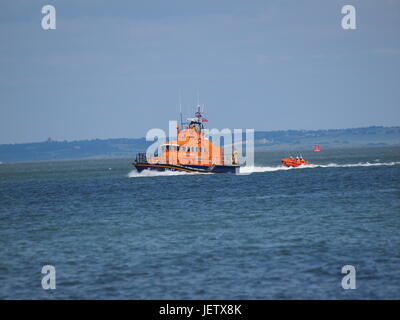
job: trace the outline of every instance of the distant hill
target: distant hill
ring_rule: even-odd
[[[0,162],[25,162],[40,161],[55,160],[78,159],[100,158],[123,157],[133,157],[135,153],[146,149],[148,142],[143,138],[139,139],[110,139],[102,140],[98,139],[90,140],[73,141],[69,142],[50,141],[34,143],[14,144],[8,144],[0,145]]]
[[[310,150],[314,144],[318,144],[324,149],[352,147],[391,146],[400,145],[400,127],[382,127],[375,126],[371,127],[346,129],[314,130],[259,131],[255,133],[255,151],[300,150]],[[0,145],[0,163],[13,162],[25,162],[54,160],[77,159],[123,157],[134,157],[136,153],[145,151],[152,142],[147,142],[144,138],[136,139],[108,139],[102,140],[98,139],[66,142],[50,141],[34,143],[14,144],[8,144]]]
[[[292,130],[282,131],[256,132],[255,137],[255,148],[260,151],[277,150],[298,150],[311,149],[314,144],[318,144],[324,149],[356,147],[391,146],[400,145],[400,127],[391,127],[373,126],[371,127],[344,129],[312,130]]]

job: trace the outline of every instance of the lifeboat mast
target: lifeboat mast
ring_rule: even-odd
[[[201,156],[202,150],[203,135],[204,125],[203,123],[208,121],[207,119],[203,117],[202,112],[202,106],[201,106],[198,101],[197,108],[194,118],[187,118],[187,123],[185,127],[182,118],[182,112],[181,112],[180,113],[180,121],[181,125],[177,127],[177,133],[179,138],[179,135],[180,131],[185,130],[194,130],[196,131],[198,136],[197,145],[197,155],[200,160]],[[181,104],[180,102],[180,111],[181,111]]]
[[[197,155],[200,159],[202,147],[203,132],[204,128],[203,121],[207,119],[203,119],[201,110],[201,106],[199,103],[197,106],[197,110],[195,113],[195,118],[191,118],[189,124],[189,128],[193,128],[194,130],[198,131],[198,136],[197,147],[198,153]]]

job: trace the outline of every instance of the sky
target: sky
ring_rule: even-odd
[[[196,105],[198,90],[210,128],[253,128],[257,130],[320,129],[361,127],[375,125],[400,126],[400,0],[262,0],[215,0],[211,1],[175,0],[113,0],[1,0],[0,5],[0,144],[44,141],[50,137],[54,140],[70,140],[144,137],[150,128],[168,129],[168,120],[177,119],[179,114],[178,91],[181,91],[184,117],[192,116]],[[356,10],[356,30],[344,30],[341,25],[343,5],[352,4]],[[56,8],[56,30],[42,30],[42,7],[49,4]]]

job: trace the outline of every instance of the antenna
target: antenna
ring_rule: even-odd
[[[179,102],[180,114],[182,111],[182,103],[181,99],[182,101],[181,96],[181,90],[179,87],[178,92],[178,98]]]
[[[182,103],[181,94],[181,90],[179,87],[178,92],[179,105],[180,113],[180,123],[182,129],[183,127],[182,111]]]
[[[203,109],[202,111],[203,107],[200,103],[200,97],[199,90],[197,90],[197,105],[196,110],[197,108],[196,113],[197,113],[201,114],[203,111]]]

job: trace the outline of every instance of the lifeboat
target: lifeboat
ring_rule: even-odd
[[[189,118],[186,125],[177,126],[177,139],[170,141],[161,144],[161,153],[155,156],[150,156],[145,153],[139,153],[136,158],[133,164],[138,172],[145,170],[194,172],[201,173],[239,173],[239,168],[236,150],[233,150],[229,164],[224,159],[223,148],[215,145],[205,137],[204,130],[204,123],[209,121],[203,118],[199,104],[194,118]]]
[[[290,167],[298,167],[304,165],[312,165],[312,164],[307,162],[301,157],[294,158],[292,157],[288,157],[290,158],[285,158],[281,159],[281,162],[283,166]]]

